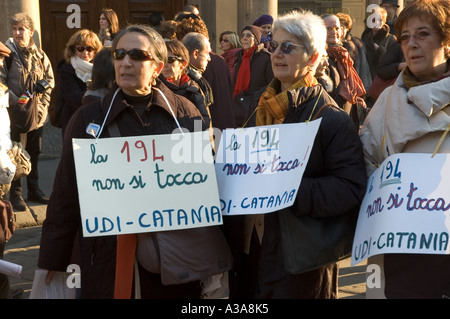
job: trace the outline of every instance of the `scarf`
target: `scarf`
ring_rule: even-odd
[[[87,83],[87,81],[91,80],[92,67],[92,63],[87,62],[76,56],[73,56],[70,61],[72,66],[75,70],[76,76],[80,79],[85,83]]]
[[[242,62],[239,69],[235,86],[233,95],[233,99],[234,99],[236,95],[240,95],[244,92],[248,91],[249,86],[251,78],[250,60],[253,54],[257,48],[257,46],[254,46],[247,51],[244,50],[243,59],[242,57]]]
[[[405,86],[409,89],[416,86],[427,84],[432,82],[436,82],[440,80],[450,76],[450,59],[448,59],[447,64],[447,71],[442,75],[431,80],[425,81],[421,81],[410,71],[409,67],[406,67],[402,75],[403,83],[404,81]]]
[[[290,86],[287,90],[280,92],[281,88],[281,85],[278,79],[274,78],[260,98],[256,115],[256,126],[277,124],[281,124],[288,111],[289,107],[288,91],[302,87],[311,87],[317,85],[318,83],[312,72],[308,72],[305,76]]]
[[[357,98],[366,94],[364,86],[361,80],[353,66],[353,61],[350,56],[348,52],[344,47],[340,46],[328,46],[327,52],[330,58],[337,60],[337,68],[341,79],[341,83],[339,93],[340,96],[352,104],[356,104],[359,99]]]

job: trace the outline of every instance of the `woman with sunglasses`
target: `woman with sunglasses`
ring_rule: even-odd
[[[42,232],[39,261],[39,268],[51,270],[47,280],[51,280],[54,270],[65,271],[71,262],[72,249],[77,232],[81,230],[80,208],[76,181],[76,173],[73,153],[72,138],[101,138],[169,134],[181,129],[191,132],[200,126],[204,130],[208,129],[197,108],[185,98],[175,94],[162,83],[159,76],[168,58],[166,46],[161,36],[149,26],[132,25],[118,33],[112,44],[115,73],[115,85],[102,100],[84,106],[75,113],[67,127],[61,160],[55,179],[54,186]],[[139,297],[132,292],[133,283],[140,282],[140,298],[169,299],[199,299],[202,293],[201,281],[213,275],[225,272],[230,268],[231,254],[219,226],[212,226],[185,230],[96,237],[84,237],[79,240],[81,275],[81,298],[128,298]],[[139,276],[132,278],[136,259]],[[155,208],[148,202],[149,209]],[[167,196],[173,196],[168,191]]]
[[[219,39],[221,48],[224,53],[221,55],[227,63],[228,67],[230,71],[230,78],[233,79],[234,75],[236,59],[236,54],[242,47],[239,37],[235,32],[231,31],[226,31],[221,33]]]
[[[82,100],[91,79],[92,67],[92,61],[97,53],[102,49],[102,44],[95,33],[87,29],[82,29],[71,36],[66,45],[64,53],[64,59],[59,62],[57,66],[57,75],[56,86],[52,94],[53,103],[58,104],[57,108],[61,109],[60,118],[60,122],[63,136],[64,135],[66,127],[72,115],[82,104]]]
[[[254,120],[254,109],[250,109],[254,96],[255,92],[267,86],[273,78],[273,73],[270,61],[270,53],[266,50],[261,42],[262,30],[260,27],[250,25],[244,27],[240,35],[242,45],[242,49],[237,52],[233,82],[233,89],[234,113],[237,128],[247,125]]]
[[[407,66],[399,75],[392,86],[384,90],[377,100],[362,127],[360,134],[364,149],[367,171],[370,176],[388,156],[399,153],[438,153],[450,153],[450,141],[447,132],[450,127],[449,107],[450,93],[450,2],[446,0],[422,0],[413,2],[402,10],[395,24],[395,33],[401,46]],[[404,254],[384,254],[369,258],[368,263],[380,265],[382,282],[380,289],[367,287],[366,298],[397,298],[432,299],[450,298],[450,255]],[[443,225],[445,217],[441,217]],[[432,213],[434,217],[438,213]]]
[[[177,94],[185,97],[193,103],[197,107],[206,123],[210,123],[210,117],[205,102],[204,97],[198,84],[188,76],[189,52],[181,41],[175,39],[173,40],[165,41],[168,52],[168,62],[163,69],[160,78],[168,88]]]
[[[268,214],[246,216],[241,226],[243,230],[241,239],[236,242],[245,243],[245,251],[235,257],[237,265],[237,277],[231,277],[233,297],[244,298],[274,298],[279,299],[308,298],[337,298],[337,286],[338,266],[336,262],[321,264],[320,259],[329,257],[326,252],[315,249],[296,250],[294,254],[286,253],[283,248],[286,233],[292,231],[285,222],[288,216],[307,228],[311,220],[327,222],[333,225],[339,220],[356,218],[365,191],[366,177],[361,144],[350,117],[342,110],[318,83],[314,75],[317,67],[325,52],[326,30],[321,17],[306,11],[288,13],[274,22],[271,60],[274,78],[262,94],[256,112],[256,126],[307,122],[316,118],[322,118],[294,205],[286,209]],[[311,235],[296,239],[304,247],[315,247],[322,242],[328,240],[312,230]],[[285,261],[291,259],[309,261],[314,270],[296,269],[288,270]],[[349,223],[350,230],[354,227],[354,223]],[[332,241],[331,248],[339,243]],[[306,232],[300,231],[299,237]]]

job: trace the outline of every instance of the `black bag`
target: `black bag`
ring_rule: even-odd
[[[41,94],[34,92],[34,84],[31,79],[31,77],[28,77],[27,82],[27,88],[31,95],[26,103],[19,103],[15,105],[8,108],[10,116],[11,122],[11,127],[16,131],[20,133],[26,133],[35,129],[38,125],[40,121],[39,114],[38,104]]]
[[[336,262],[349,257],[351,253],[356,226],[358,214],[345,214],[337,216],[324,218],[314,218],[307,216],[295,216],[288,208],[278,212],[281,231],[281,238],[285,271],[290,274],[298,274],[319,268],[328,264]]]

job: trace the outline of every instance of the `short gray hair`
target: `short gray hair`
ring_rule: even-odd
[[[184,36],[181,42],[183,43],[188,50],[190,54],[196,50],[202,51],[207,45],[209,41],[207,37],[204,35],[200,33],[194,32],[190,32]]]
[[[161,35],[157,31],[150,27],[145,25],[140,25],[136,24],[134,25],[130,25],[124,29],[118,32],[115,36],[113,42],[111,46],[113,51],[117,49],[117,45],[119,41],[125,34],[134,32],[142,34],[149,39],[150,45],[147,49],[157,63],[164,62],[164,64],[167,64],[167,60],[168,54],[166,45]]]
[[[28,14],[24,13],[16,13],[11,19],[11,25],[22,23],[24,27],[28,28],[29,30],[33,31],[35,30],[34,25],[34,23],[32,19]]]
[[[299,39],[301,44],[305,47],[306,54],[310,57],[317,52],[321,57],[326,51],[326,42],[327,32],[322,18],[309,11],[306,11],[301,13],[297,11],[293,11],[278,18],[274,23],[273,33],[280,28],[293,35]]]

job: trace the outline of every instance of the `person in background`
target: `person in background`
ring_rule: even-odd
[[[226,128],[234,128],[235,126],[233,111],[231,79],[230,79],[227,65],[224,59],[219,55],[211,51],[209,54],[210,60],[207,64],[206,70],[202,74],[203,78],[207,80],[209,85],[211,88],[214,99],[214,103],[209,108],[214,129],[222,130]],[[191,32],[197,32],[209,39],[209,33],[205,22],[200,18],[197,15],[196,18],[187,18],[180,21],[176,29],[177,37],[180,41],[186,35]]]
[[[261,40],[261,44],[262,42],[267,50],[269,48],[268,43],[271,41],[272,37],[272,30],[273,22],[274,20],[272,16],[267,14],[262,14],[259,18],[255,20],[252,24],[253,25],[260,27],[262,31]]]
[[[234,72],[236,60],[236,54],[242,47],[239,37],[235,32],[231,31],[226,31],[221,33],[219,38],[221,50],[223,51],[222,57],[224,58],[227,63],[230,73],[230,78],[234,78]]]
[[[450,4],[447,0],[423,0],[411,2],[399,15],[395,27],[407,66],[400,74],[394,84],[381,93],[361,129],[360,135],[364,150],[367,172],[369,177],[385,159],[394,154],[403,153],[444,153],[450,153],[450,140],[446,133],[450,126],[449,108],[450,91]],[[367,287],[366,298],[408,299],[448,299],[450,295],[450,255],[392,253],[369,257],[368,264],[376,264],[381,268],[381,288]]]
[[[187,74],[189,78],[196,82],[200,89],[204,98],[204,102],[207,112],[202,114],[203,118],[205,119],[208,126],[212,127],[210,112],[210,107],[214,102],[213,93],[209,83],[202,75],[211,59],[209,55],[211,51],[210,44],[208,38],[202,34],[195,32],[190,32],[184,36],[181,42],[185,46],[189,53],[189,64],[187,67]]]
[[[11,18],[11,24],[13,37],[7,40],[5,44],[12,51],[10,57],[10,63],[5,63],[4,67],[0,69],[1,75],[1,82],[8,87],[9,99],[9,110],[15,107],[19,102],[20,97],[27,93],[26,81],[29,77],[35,82],[44,80],[48,85],[49,89],[45,90],[38,102],[38,111],[40,120],[36,128],[26,133],[22,133],[15,128],[13,120],[11,123],[11,139],[16,142],[20,142],[29,154],[31,159],[32,168],[30,174],[26,176],[28,196],[28,200],[44,204],[48,203],[48,198],[41,190],[39,186],[39,156],[41,152],[42,144],[42,136],[44,129],[44,124],[47,119],[51,90],[54,86],[54,75],[51,63],[44,51],[37,47],[33,40],[34,30],[35,32],[33,20],[26,13],[18,13]],[[22,178],[11,182],[10,196],[10,200],[15,211],[25,211],[27,207],[22,195]]]
[[[335,83],[338,88],[337,94],[332,96],[339,106],[347,112],[353,120],[355,124],[355,128],[359,131],[360,123],[360,108],[366,109],[366,105],[363,99],[366,93],[365,87],[355,69],[354,68],[354,63],[350,56],[348,51],[342,44],[342,35],[343,31],[341,27],[339,18],[333,14],[328,14],[323,16],[324,22],[327,29],[327,51],[329,58],[329,68],[336,71],[333,73],[340,76],[330,76],[335,81],[340,81]]]
[[[211,122],[210,116],[205,104],[204,97],[198,84],[187,75],[190,58],[189,52],[183,44],[183,43],[175,39],[176,40],[165,41],[168,53],[168,62],[164,67],[160,76],[161,81],[171,90],[175,93],[185,97],[194,104],[202,115],[202,116],[206,124]]]
[[[154,28],[157,29],[158,29],[163,21],[165,21],[163,14],[160,12],[152,12],[149,17],[149,25]]]
[[[326,30],[322,18],[307,11],[303,13],[292,12],[278,18],[274,24],[271,61],[274,77],[261,96],[256,113],[256,126],[305,122],[317,115],[321,120],[320,127],[313,145],[311,156],[305,169],[294,205],[285,210],[278,211],[267,214],[239,216],[243,222],[240,237],[232,233],[240,250],[231,247],[235,253],[236,271],[231,271],[230,282],[230,298],[253,299],[337,298],[337,287],[338,265],[334,262],[316,269],[298,274],[290,274],[285,270],[282,234],[285,230],[281,221],[284,214],[290,214],[301,222],[305,216],[323,219],[335,217],[342,214],[353,214],[357,216],[365,191],[366,183],[366,175],[361,144],[351,119],[318,84],[315,75],[316,68],[325,53]],[[224,219],[224,225],[229,219]]]
[[[100,13],[99,20],[99,24],[100,28],[98,34],[99,38],[103,46],[110,46],[113,40],[115,35],[119,30],[119,22],[118,17],[116,13],[113,9],[108,8],[104,8]]]
[[[391,42],[396,42],[396,37],[389,33],[390,27],[386,24],[387,14],[386,10],[382,7],[378,7],[371,12],[377,12],[377,14],[381,19],[374,22],[375,21],[367,21],[368,25],[362,34],[361,38],[367,51],[366,56],[370,69],[370,73],[373,80],[375,77],[377,68],[380,62],[387,50],[387,48]]]
[[[399,9],[399,0],[382,0],[380,6],[386,10],[387,14],[387,19],[386,24],[390,27],[389,32],[393,35],[395,35],[395,24],[397,17]]]
[[[110,47],[104,47],[97,53],[92,61],[92,80],[88,83],[86,92],[83,97],[82,101],[82,105],[88,104],[104,97],[107,93],[113,86],[115,79],[115,73],[113,61],[112,56],[112,51]]]
[[[251,109],[251,105],[253,105],[255,92],[264,88],[272,81],[273,77],[272,65],[270,61],[270,53],[266,50],[261,42],[262,31],[260,27],[250,25],[243,28],[240,35],[243,49],[238,52],[233,83],[233,88],[234,114],[237,127],[241,127],[250,121],[254,121],[254,109]]]
[[[116,136],[128,137],[148,135],[172,134],[177,128],[193,132],[197,121],[203,122],[200,114],[195,106],[185,98],[172,92],[158,78],[167,60],[167,49],[163,39],[155,30],[147,26],[131,25],[117,34],[111,46],[115,70],[116,84],[103,99],[82,107],[73,115],[66,132],[61,160],[55,178],[54,186],[43,227],[39,253],[38,268],[49,270],[46,280],[50,283],[56,271],[65,271],[71,262],[72,250],[77,231],[81,231],[81,221],[77,184],[69,181],[76,181],[76,171],[73,152],[72,138],[94,138],[85,131],[90,122],[100,125],[105,121],[105,110],[111,107],[107,122],[117,123],[118,135],[108,123],[98,139]],[[81,237],[79,243],[81,259],[81,299],[126,299],[138,296],[133,293],[133,270],[136,261],[138,266],[140,294],[142,299],[200,299],[202,292],[201,282],[205,279],[227,271],[231,265],[231,254],[219,226],[213,226],[175,231],[155,232],[113,236]],[[208,129],[204,124],[202,130]]]
[[[95,33],[87,29],[83,29],[73,34],[67,43],[64,52],[64,59],[59,62],[57,66],[58,82],[56,86],[58,103],[62,103],[61,112],[61,124],[62,134],[64,135],[67,125],[71,117],[82,104],[82,100],[92,76],[92,61],[97,53],[102,49],[102,44]]]
[[[344,47],[348,50],[349,54],[353,61],[355,70],[361,79],[364,85],[365,90],[368,91],[372,82],[369,65],[367,61],[366,54],[366,48],[363,43],[361,39],[356,37],[352,35],[351,31],[353,26],[353,18],[348,14],[340,12],[336,14],[340,21],[341,27],[343,31],[342,39],[342,43]]]

